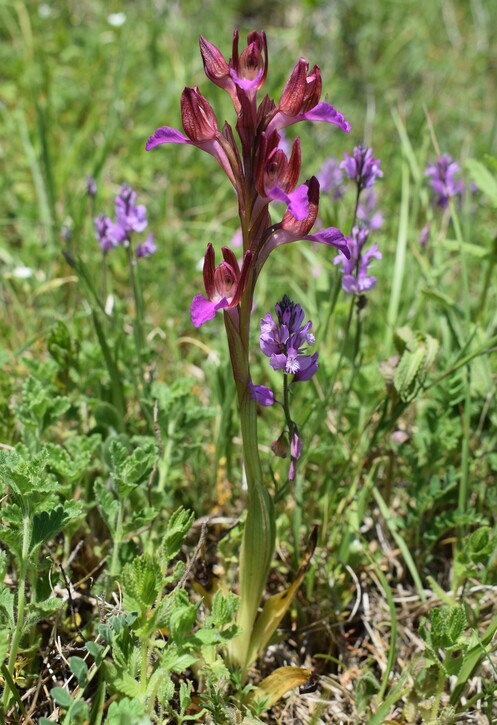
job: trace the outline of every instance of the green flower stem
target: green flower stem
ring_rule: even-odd
[[[409,219],[410,189],[409,184],[410,180],[408,160],[404,149],[402,159],[401,182],[401,202],[399,224],[395,259],[390,296],[387,315],[387,321],[385,343],[385,349],[388,354],[392,346],[394,330],[397,322],[404,282],[404,273],[406,265],[406,257]]]
[[[464,387],[465,391],[463,421],[463,431],[461,453],[461,476],[458,499],[458,509],[460,514],[464,514],[467,508],[469,484],[470,437],[471,403],[470,376],[470,366],[464,370]],[[469,339],[471,330],[471,305],[469,287],[469,275],[467,259],[464,247],[464,240],[455,203],[450,199],[450,212],[456,238],[459,245],[459,254],[461,269],[462,295],[465,339]]]
[[[132,245],[128,243],[127,250],[126,248],[128,263],[130,280],[134,302],[134,309],[135,313],[133,326],[134,332],[135,346],[137,358],[139,363],[140,371],[142,371],[141,361],[142,357],[142,351],[144,347],[144,338],[143,325],[144,315],[142,295],[138,277],[135,269],[136,263],[133,254]]]
[[[263,482],[263,475],[258,449],[257,422],[257,402],[250,399],[250,377],[248,355],[250,313],[252,306],[251,281],[240,308],[227,310],[224,316],[232,366],[238,398],[245,473],[248,491],[247,502],[247,513],[241,546],[239,575],[240,603],[237,621],[242,633],[230,643],[229,654],[232,662],[241,668],[243,678],[253,656],[251,649],[252,632],[271,564],[275,543],[275,526],[273,502]]]
[[[28,565],[29,548],[31,539],[31,533],[32,523],[29,514],[25,514],[23,518],[22,537],[22,547],[18,581],[17,610],[17,617],[16,626],[13,634],[9,659],[8,664],[8,671],[12,679],[13,676],[19,645],[23,630],[26,599],[26,580]],[[6,711],[9,702],[10,690],[6,681],[3,697],[3,707]]]
[[[283,381],[283,406],[284,410],[285,418],[288,428],[290,439],[293,434],[295,424],[291,417],[289,402],[289,390],[288,375],[285,371]]]

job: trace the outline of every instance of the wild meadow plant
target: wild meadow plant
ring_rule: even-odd
[[[250,328],[257,281],[264,265],[274,249],[299,240],[321,243],[339,249],[346,259],[350,258],[349,245],[340,229],[329,227],[311,234],[319,209],[319,183],[315,175],[300,185],[301,151],[299,138],[294,139],[289,157],[280,146],[282,129],[301,121],[327,122],[348,133],[350,126],[343,115],[327,102],[320,101],[322,89],[320,69],[302,58],[298,60],[277,103],[266,94],[258,104],[256,96],[266,81],[268,69],[268,51],[265,33],[254,31],[248,35],[246,48],[239,52],[239,33],[234,30],[231,61],[227,61],[217,47],[204,38],[200,37],[200,49],[207,78],[230,95],[235,110],[237,141],[231,126],[226,120],[220,130],[213,108],[197,87],[185,89],[180,100],[184,134],[168,126],[159,127],[147,142],[147,151],[166,143],[191,144],[214,156],[226,174],[236,193],[243,244],[243,258],[240,262],[228,246],[221,249],[223,261],[216,267],[214,245],[208,243],[203,266],[205,294],[196,294],[191,305],[192,322],[197,328],[212,319],[219,310],[223,313],[233,376],[237,393],[247,491],[247,511],[240,554],[239,581],[240,605],[237,620],[241,632],[230,644],[229,652],[231,663],[241,669],[243,678],[261,648],[266,644],[291,602],[291,596],[268,602],[259,617],[258,612],[273,556],[275,543],[275,521],[274,504],[265,479],[259,455],[257,427],[257,402],[275,402],[269,390],[253,384],[249,368]],[[289,375],[293,375],[292,382],[309,379],[317,369],[317,354],[306,356],[304,347],[312,343],[309,322],[302,327],[304,312],[285,296],[276,308],[278,323],[269,315],[264,319],[261,329],[261,347],[275,369],[284,371],[283,407],[287,423],[291,458],[289,477],[294,478],[296,461],[301,455],[301,442],[296,424],[291,420],[288,401]],[[280,221],[273,223],[268,209],[272,201],[285,203],[286,209]]]

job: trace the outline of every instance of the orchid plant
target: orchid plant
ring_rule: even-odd
[[[248,490],[247,513],[241,548],[239,576],[240,606],[237,620],[241,633],[233,642],[230,651],[231,662],[245,673],[267,637],[268,625],[262,612],[256,623],[258,610],[274,551],[275,523],[273,500],[266,486],[258,450],[257,423],[257,403],[262,391],[252,384],[249,366],[249,342],[251,317],[257,280],[268,257],[275,248],[299,240],[306,240],[335,247],[347,258],[351,257],[347,242],[340,229],[332,227],[311,234],[318,212],[320,187],[315,175],[300,185],[301,147],[299,137],[294,140],[288,157],[283,148],[281,129],[301,121],[319,121],[334,125],[347,133],[351,128],[343,115],[327,102],[321,101],[322,85],[320,70],[316,64],[310,71],[308,62],[302,57],[296,63],[277,103],[266,94],[258,104],[258,93],[268,77],[268,53],[265,33],[254,31],[248,35],[246,48],[239,52],[239,33],[234,31],[231,60],[227,61],[219,49],[205,38],[200,37],[200,49],[207,78],[230,94],[236,116],[235,132],[227,121],[220,130],[213,108],[197,87],[184,89],[181,99],[181,111],[184,133],[168,126],[159,127],[146,143],[147,151],[166,143],[190,144],[212,155],[224,170],[236,193],[243,245],[243,257],[240,261],[229,247],[221,247],[222,260],[216,267],[216,249],[208,243],[203,268],[205,294],[195,294],[191,306],[192,323],[198,328],[222,310],[238,399],[243,447],[243,457]],[[286,209],[281,219],[274,224],[268,206],[274,201],[284,202]],[[273,616],[273,630],[282,618]]]

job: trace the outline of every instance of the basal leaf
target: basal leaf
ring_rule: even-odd
[[[252,691],[249,698],[251,702],[260,702],[260,712],[267,710],[275,704],[287,692],[292,689],[299,686],[304,685],[312,674],[310,670],[298,667],[290,666],[278,668],[262,681],[256,689]]]

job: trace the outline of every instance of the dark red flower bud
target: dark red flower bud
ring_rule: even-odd
[[[203,61],[205,73],[212,82],[217,83],[228,76],[229,76],[229,66],[223,55],[215,45],[211,43],[202,36],[199,37],[200,49]]]
[[[216,116],[211,106],[205,97],[199,92],[198,87],[193,88],[185,88],[181,98],[181,108],[183,127],[186,134],[191,141],[196,144],[212,140],[219,135]]]

